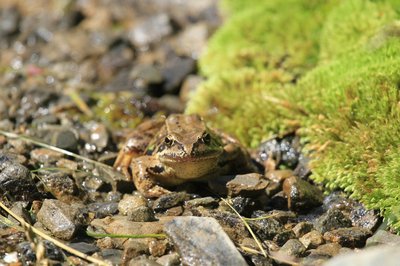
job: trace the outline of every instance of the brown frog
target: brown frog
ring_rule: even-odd
[[[230,173],[241,171],[254,171],[255,169],[246,151],[232,138],[219,134],[207,127],[202,118],[197,115],[174,114],[166,118],[160,118],[141,123],[128,139],[123,148],[119,153],[114,166],[132,179],[137,189],[146,197],[158,197],[163,194],[170,193],[164,186],[171,186],[194,180],[203,180]]]

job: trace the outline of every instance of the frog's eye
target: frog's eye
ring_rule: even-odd
[[[211,137],[209,133],[205,133],[202,137],[202,140],[205,144],[209,144],[211,141]]]
[[[165,137],[164,143],[170,146],[173,144],[173,140],[171,138],[167,137]]]

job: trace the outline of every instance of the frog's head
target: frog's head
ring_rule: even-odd
[[[210,130],[200,116],[196,115],[173,114],[168,117],[165,122],[166,130],[165,138],[161,140],[156,150],[159,159],[164,163],[200,161],[208,160],[212,161],[216,159],[223,151],[222,143],[220,137]]]

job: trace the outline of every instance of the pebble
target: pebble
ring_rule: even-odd
[[[293,231],[291,230],[287,230],[280,232],[275,235],[273,239],[274,242],[281,246],[286,243],[289,239],[295,239],[296,237]]]
[[[63,251],[52,242],[47,240],[43,240],[44,255],[45,257],[51,260],[62,261],[64,261],[64,255]],[[17,249],[19,254],[20,259],[22,258],[24,261],[29,262],[35,262],[36,260],[36,254],[37,250],[32,249],[32,244],[29,242],[23,242],[18,245]],[[31,264],[34,265],[36,264]]]
[[[34,199],[40,195],[37,189],[30,176],[29,170],[24,166],[17,162],[11,157],[0,151],[0,186],[3,194],[12,196],[14,200],[30,200]]]
[[[97,151],[100,152],[108,145],[109,138],[109,134],[107,129],[105,125],[101,123],[98,123],[93,121],[86,124],[85,125],[89,132],[89,136],[88,143],[95,145]]]
[[[299,240],[295,239],[289,239],[281,248],[278,253],[282,253],[288,256],[290,256],[299,257],[303,255],[306,250],[306,248]]]
[[[174,193],[165,194],[155,200],[153,204],[153,209],[157,211],[164,210],[178,205],[179,204],[183,203],[187,196],[188,195],[184,192],[172,192]]]
[[[260,255],[252,255],[250,259],[254,266],[271,266],[275,265],[273,260],[271,258],[262,256]]]
[[[194,72],[195,68],[195,62],[192,58],[184,57],[180,57],[175,55],[171,55],[167,60],[163,66],[161,70],[164,80],[163,88],[165,93],[175,93],[178,89],[182,83],[186,76]]]
[[[203,78],[197,75],[196,75],[190,74],[192,75],[188,75],[184,80],[180,89],[179,96],[182,102],[184,103],[188,102],[191,97],[191,96],[197,89],[199,85],[203,82]]]
[[[78,189],[76,185],[74,180],[67,174],[63,172],[48,172],[43,174],[42,173],[40,179],[44,186],[46,191],[51,193],[55,198],[65,202],[70,202],[78,199],[77,194],[78,196]]]
[[[206,263],[216,265],[247,265],[247,264],[230,239],[215,219],[207,217],[196,217],[189,216],[185,217],[177,217],[165,225],[165,231],[171,239],[178,251],[181,257],[182,263],[186,265],[203,265]]]
[[[354,203],[349,215],[349,217],[353,224],[353,226],[360,227],[373,231],[375,231],[379,225],[380,225],[381,221],[380,217],[378,216],[378,212],[373,210],[368,210],[360,203]]]
[[[134,210],[140,207],[147,207],[147,203],[146,199],[142,196],[138,194],[130,195],[128,194],[124,194],[122,199],[119,201],[118,206],[119,213],[123,215],[127,215],[133,211]]]
[[[174,252],[171,253],[163,256],[162,256],[155,261],[161,265],[166,266],[179,266],[180,264],[180,257],[178,253]]]
[[[324,239],[322,235],[319,231],[315,230],[313,230],[303,235],[299,240],[306,248],[307,249],[314,249],[323,244],[324,244]]]
[[[49,149],[43,148],[39,148],[32,150],[30,153],[31,158],[36,161],[45,165],[55,163],[64,156],[63,155],[63,154],[59,152],[54,151]]]
[[[38,222],[44,225],[54,236],[63,240],[68,240],[72,239],[79,228],[80,227],[80,223],[78,219],[78,215],[80,214],[78,207],[67,204],[57,200],[49,199],[44,199],[42,206],[37,215]]]
[[[273,218],[268,218],[264,219],[251,221],[248,222],[250,226],[255,232],[262,240],[272,240],[276,234],[277,234],[283,231],[283,226],[277,219]],[[256,217],[251,217],[254,218],[258,218]]]
[[[400,246],[381,246],[375,247],[367,248],[358,252],[353,252],[340,255],[328,261],[323,265],[327,266],[351,266],[355,265],[370,266],[382,265],[389,266],[398,266],[400,259]]]
[[[322,233],[336,229],[340,228],[351,227],[352,225],[351,220],[343,214],[340,210],[336,209],[330,209],[324,214],[316,221],[315,228]]]
[[[240,215],[247,216],[251,215],[251,213],[255,210],[256,206],[257,208],[255,200],[253,198],[241,197],[240,196],[231,199],[231,205]]]
[[[117,213],[118,209],[118,204],[115,202],[96,202],[87,205],[88,210],[95,213],[95,218],[99,218],[98,219],[106,217]]]
[[[314,227],[312,223],[311,222],[303,221],[305,222],[300,222],[293,227],[295,228],[292,229],[296,236],[296,237],[300,238],[301,237],[312,230]]]
[[[172,25],[171,25],[169,16],[164,13],[160,13],[162,14],[155,15],[147,18],[133,27],[128,34],[129,39],[135,47],[143,50],[147,49],[149,45],[159,41],[163,38],[171,34],[173,31]]]
[[[215,198],[211,197],[204,197],[202,198],[198,198],[189,200],[185,202],[185,206],[189,208],[201,206],[209,207],[211,208],[216,207],[218,206],[218,202]]]
[[[206,46],[206,42],[209,34],[209,32],[207,24],[203,22],[198,22],[200,23],[193,24],[186,27],[177,37],[174,43],[174,48],[178,54],[190,57],[197,60]]]
[[[51,145],[55,146],[61,149],[72,151],[77,151],[78,145],[78,138],[76,133],[71,130],[67,129],[63,130],[54,132],[51,137]]]
[[[380,244],[392,245],[394,246],[399,245],[400,247],[400,237],[399,235],[393,234],[385,230],[377,230],[371,237],[367,239],[366,244],[367,248],[369,246],[382,245]]]
[[[324,234],[324,238],[326,241],[338,243],[339,244],[343,247],[355,248],[359,248],[364,246],[368,237],[371,236],[371,231],[368,230],[363,228],[355,227],[351,227],[347,228],[340,228],[327,232]]]
[[[235,178],[230,181],[226,184],[228,191],[229,196],[237,196],[239,195],[243,197],[252,197],[256,196],[260,194],[265,190],[268,185],[268,181],[263,178],[263,175],[255,173],[236,175]]]
[[[323,202],[323,195],[321,190],[317,187],[304,180],[303,180],[295,176],[291,176],[293,177],[286,178],[283,183],[283,191],[288,199],[288,205],[289,209],[300,211],[305,211],[321,205]]]
[[[83,242],[71,242],[73,243],[69,243],[68,246],[81,252],[85,254],[89,254],[89,255],[99,251],[101,250],[95,245],[91,243]]]

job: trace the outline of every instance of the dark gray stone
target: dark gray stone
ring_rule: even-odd
[[[253,173],[248,174],[236,175],[234,179],[228,182],[227,185],[228,191],[230,195],[235,196],[239,195],[244,197],[248,197],[255,196],[263,192],[268,185],[269,182],[263,178],[262,174]]]
[[[51,138],[51,144],[61,149],[69,150],[72,151],[76,151],[78,146],[78,139],[76,133],[70,130],[66,129],[67,130],[63,130],[54,132]]]
[[[281,248],[279,252],[284,254],[288,256],[292,256],[299,257],[303,255],[306,250],[306,249],[302,243],[299,240],[295,239],[289,239]]]
[[[12,200],[31,200],[37,198],[39,194],[35,185],[30,177],[30,173],[28,169],[24,166],[19,163],[10,156],[0,152],[0,191],[2,195],[6,195],[12,196]]]
[[[284,180],[283,185],[283,191],[288,199],[288,208],[298,211],[305,211],[310,209],[321,205],[323,201],[323,196],[322,192],[319,188],[300,178],[295,176],[293,176]]]
[[[188,265],[247,265],[247,264],[232,242],[215,219],[207,217],[176,217],[170,222],[165,224],[165,231],[170,238],[171,238],[181,257],[183,264]]]
[[[307,221],[305,222],[300,222],[292,229],[296,236],[297,237],[301,237],[305,234],[311,231],[314,227],[312,223]]]
[[[322,233],[333,230],[339,228],[351,227],[352,223],[350,219],[343,214],[340,210],[336,209],[330,209],[317,220],[315,225],[316,229]]]
[[[99,247],[98,247],[94,244],[83,242],[75,242],[73,243],[69,243],[68,246],[72,248],[77,250],[86,254],[92,254],[96,252],[100,251]]]
[[[154,201],[153,205],[153,209],[156,210],[164,210],[178,205],[184,201],[187,196],[188,195],[184,192],[180,192],[174,193],[176,192],[172,193],[171,193],[163,195]]]

